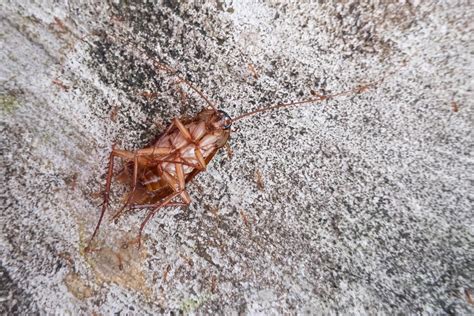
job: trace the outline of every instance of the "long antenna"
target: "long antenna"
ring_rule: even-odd
[[[406,61],[404,61],[401,66],[384,76],[380,79],[363,85],[359,85],[354,88],[340,92],[328,95],[316,95],[315,97],[298,101],[287,103],[280,103],[260,108],[240,115],[232,119],[232,123],[243,119],[249,117],[262,113],[281,109],[295,106],[308,105],[335,98],[340,96],[358,94],[362,93],[375,86],[383,82],[386,78],[391,76],[399,71],[403,67],[406,65]]]
[[[142,56],[138,55],[136,51],[145,56],[145,60],[148,64],[156,69],[169,73],[174,76],[178,79],[176,84],[185,84],[192,90],[196,93],[215,111],[217,111],[217,108],[211,100],[198,88],[190,82],[180,75],[178,71],[170,66],[160,62],[155,58],[150,56],[146,50],[138,46],[134,46],[130,44],[130,40],[125,39],[119,35],[115,35],[115,36],[105,33],[101,35],[116,41],[117,38],[122,41],[124,47],[127,45],[132,46],[128,48],[128,52],[134,55],[137,59],[141,59]],[[89,34],[80,39],[92,46],[94,45],[84,40],[84,38],[94,34]]]
[[[178,84],[182,83],[186,85],[200,96],[214,111],[218,111],[216,107],[203,92],[196,87],[179,74],[177,70],[174,69],[167,65],[161,63],[157,61],[153,61],[153,66],[154,66],[160,70],[171,73],[172,74],[177,78],[179,79],[177,83]]]

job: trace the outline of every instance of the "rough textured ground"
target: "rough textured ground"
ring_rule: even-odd
[[[357,0],[325,4],[212,2],[204,6],[165,1],[160,5],[127,5],[125,1],[86,5],[81,1],[68,1],[67,6],[40,1],[3,1],[0,5],[1,208],[0,229],[0,312],[85,313],[110,314],[118,312],[154,313],[167,311],[272,313],[303,312],[350,313],[473,313],[474,244],[473,221],[473,96],[474,8],[466,1],[448,1],[443,5],[420,1],[391,4],[359,4]],[[113,142],[126,149],[140,148],[156,136],[174,116],[193,115],[205,104],[185,87],[175,86],[171,78],[150,66],[155,59],[173,66],[208,94],[223,109],[233,116],[263,105],[308,97],[313,93],[333,93],[388,76],[373,90],[308,107],[285,110],[248,119],[235,126],[231,141],[233,157],[220,152],[207,171],[188,187],[194,201],[187,212],[174,207],[162,212],[147,226],[144,248],[121,248],[121,243],[134,237],[144,213],[129,214],[116,223],[105,223],[97,245],[101,250],[86,255],[83,250],[97,220],[107,155]],[[114,186],[114,207],[118,207],[122,187]]]

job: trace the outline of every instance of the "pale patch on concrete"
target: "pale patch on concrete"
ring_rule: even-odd
[[[87,285],[87,281],[81,278],[78,274],[74,273],[68,273],[64,279],[64,282],[69,292],[75,297],[80,300],[84,300],[94,295],[94,291],[91,287]]]
[[[146,284],[146,278],[143,269],[144,262],[146,262],[146,255],[143,249],[140,251],[131,245],[127,247],[123,246],[115,250],[107,247],[97,249],[91,253],[84,254],[87,262],[91,267],[96,277],[96,282],[103,285],[112,282],[126,289],[141,293],[148,298],[152,295],[151,290]]]

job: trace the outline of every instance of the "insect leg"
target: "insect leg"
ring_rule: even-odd
[[[232,159],[233,155],[233,151],[230,146],[229,143],[226,143],[224,149],[225,147],[225,149],[227,153],[228,158],[231,159]]]
[[[159,162],[157,163],[163,162],[159,159],[153,159],[153,155],[165,155],[170,153],[172,149],[163,147],[152,147],[138,150],[133,154],[134,166],[134,170],[132,184],[132,189],[127,198],[127,200],[123,206],[112,216],[111,220],[115,220],[129,207],[135,193],[137,184],[138,176],[138,168],[139,164],[147,164],[143,157],[141,161],[138,160],[142,157],[151,156],[153,163]]]
[[[178,118],[174,118],[173,121],[173,123],[179,130],[183,135],[187,141],[188,140],[190,142],[194,142],[194,141],[188,129],[182,123]]]
[[[206,169],[206,162],[200,149],[197,145],[194,150],[195,156],[199,164],[199,169],[204,170]]]
[[[175,160],[163,159],[162,162],[175,163],[177,163],[191,167],[195,169],[201,169],[201,166],[188,161],[187,159],[181,158],[181,161]]]
[[[170,186],[174,189],[177,184],[178,189],[175,193],[171,194],[161,202],[155,206],[152,210],[150,210],[146,218],[142,223],[140,227],[138,238],[138,247],[140,247],[141,239],[142,232],[146,224],[154,215],[161,208],[167,206],[174,206],[178,203],[181,205],[190,205],[191,199],[188,193],[185,189],[185,177],[182,163],[178,160],[175,164],[176,176],[177,180],[170,175],[170,178],[163,178],[168,182]],[[182,202],[176,202],[171,201],[178,196],[182,199]]]
[[[176,197],[181,196],[185,191],[185,195],[189,196],[186,191],[182,190],[169,195],[169,196],[159,203],[157,203],[153,209],[149,211],[146,217],[142,223],[140,227],[139,232],[137,239],[138,244],[138,248],[140,248],[141,242],[141,236],[144,228],[147,223],[162,207],[169,206],[173,206],[174,202],[170,202]],[[184,202],[186,206],[190,203],[190,199],[189,202],[185,201]]]
[[[133,205],[129,207],[132,209],[139,209],[150,208],[154,208],[158,205],[156,204],[141,204],[139,205]],[[166,206],[174,207],[183,206],[188,206],[189,204],[190,203],[178,202],[169,202]]]
[[[134,173],[133,180],[132,189],[127,198],[127,200],[120,210],[112,216],[111,220],[117,219],[130,204],[133,198],[136,188],[137,181],[138,175],[138,166],[139,162],[138,157],[143,156],[151,155],[154,163],[158,162],[159,163],[164,162],[161,160],[155,160],[154,157],[156,155],[161,156],[165,156],[171,153],[173,149],[165,147],[158,147],[152,146],[152,147],[141,149],[135,152],[133,157],[134,161]],[[160,139],[168,135],[175,125],[173,121],[159,138]]]
[[[155,147],[151,148],[146,148],[138,151],[134,153],[129,151],[117,149],[113,145],[109,158],[105,189],[103,195],[103,200],[101,212],[98,223],[95,228],[92,236],[87,245],[85,249],[87,253],[90,249],[91,243],[95,237],[98,233],[101,224],[105,213],[108,207],[110,196],[110,192],[113,174],[114,162],[114,157],[119,157],[128,160],[134,160],[134,168],[133,189],[131,195],[135,191],[136,187],[137,180],[138,174],[138,165],[147,163],[147,160],[141,156],[154,155],[165,155],[170,153],[172,149],[170,148],[159,148]],[[116,218],[117,214],[113,217]],[[131,201],[128,201],[127,205]]]
[[[198,164],[191,163],[186,160],[182,158],[179,160],[172,160],[164,159],[159,161],[164,162],[189,166],[195,169],[200,170],[202,169],[201,165],[196,165]],[[138,204],[130,205],[130,208],[134,209],[149,208],[153,208],[157,206],[156,202],[155,204]],[[180,202],[171,202],[166,205],[169,206],[188,206],[189,204],[190,203]],[[178,184],[174,178],[171,181],[170,186],[174,186],[174,187],[179,189],[179,188]],[[168,178],[173,176],[168,174]]]
[[[137,161],[138,163],[137,157],[151,155],[153,163],[161,163],[165,161],[162,159],[155,159],[154,156],[156,155],[165,157],[170,154],[173,150],[173,148],[165,147],[158,147],[152,146],[152,147],[141,149],[135,152],[134,159],[135,160],[134,167],[134,174],[132,190],[129,194],[126,202],[123,206],[112,218],[113,219],[118,218],[126,207],[129,206],[134,194],[136,190],[137,176],[138,178],[137,171]],[[176,125],[174,121],[173,121],[159,138],[158,141],[163,137],[167,136],[170,132]],[[180,123],[181,127],[183,125]],[[168,71],[170,70],[164,69]]]
[[[179,188],[181,192],[180,196],[185,204],[190,204],[191,200],[190,196],[189,195],[185,189],[185,176],[183,168],[183,164],[177,163],[175,165],[176,173],[178,180],[178,182]]]
[[[127,200],[123,206],[113,215],[111,219],[112,221],[118,218],[127,207],[129,205],[133,198],[136,189],[138,174],[138,159],[139,157],[136,153],[134,156],[134,168],[132,184],[132,189],[127,198]]]
[[[108,168],[106,180],[106,185],[105,190],[103,193],[103,202],[101,212],[99,219],[92,236],[85,250],[87,253],[90,249],[91,243],[97,234],[105,213],[108,206],[109,201],[110,189],[112,180],[114,164],[114,157],[122,157],[116,149],[112,145],[112,150],[109,156]]]
[[[173,119],[173,123],[180,131],[185,138],[187,140],[192,143],[196,142],[187,128],[182,123],[178,118]],[[202,153],[200,149],[196,144],[195,146],[195,156],[198,162],[198,169],[203,170],[207,169],[206,168],[206,163]]]

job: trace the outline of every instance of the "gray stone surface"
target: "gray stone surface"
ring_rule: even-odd
[[[196,4],[178,4],[166,0],[162,5],[69,1],[65,4],[36,1],[1,1],[0,43],[1,171],[0,266],[0,311],[87,314],[182,312],[235,312],[277,314],[290,312],[472,314],[473,310],[473,96],[474,10],[469,1],[446,1],[435,5],[427,1],[376,2],[362,5],[355,1],[306,4],[273,1]],[[267,104],[301,99],[315,93],[334,93],[390,75],[372,90],[314,105],[269,113],[237,123],[231,138],[232,159],[223,150],[189,188],[193,201],[187,212],[175,207],[164,210],[147,225],[143,248],[119,246],[135,236],[145,212],[135,212],[102,227],[96,253],[84,254],[84,247],[97,221],[107,155],[113,142],[126,149],[138,149],[154,138],[174,116],[193,115],[205,104],[189,90],[173,84],[173,79],[150,66],[155,59],[176,67],[232,117]],[[113,209],[119,207],[122,186],[115,185]]]

